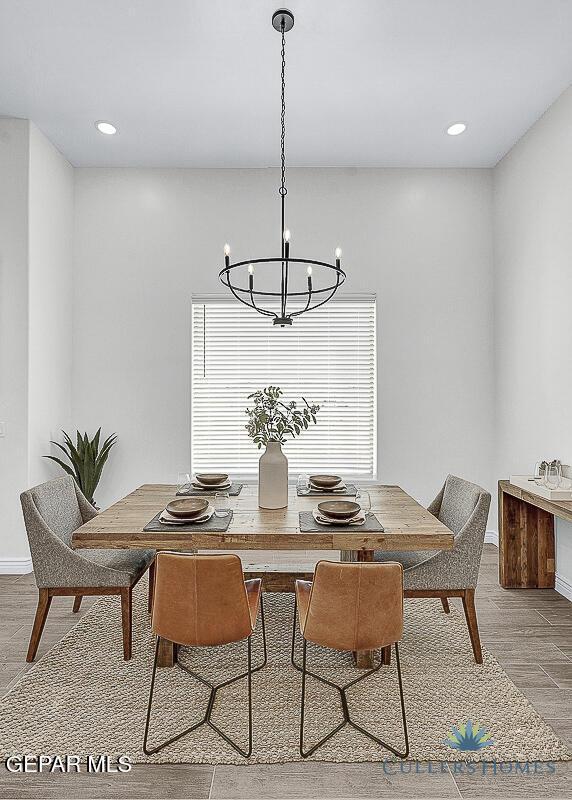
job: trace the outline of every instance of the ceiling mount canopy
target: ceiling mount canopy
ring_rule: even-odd
[[[272,25],[278,32],[282,32],[283,29],[285,33],[292,29],[294,25],[294,17],[292,12],[287,9],[279,9],[272,15]]]
[[[329,301],[347,278],[341,267],[341,248],[335,248],[335,263],[306,258],[291,257],[291,235],[285,224],[286,174],[285,147],[286,132],[285,77],[286,64],[285,47],[285,34],[294,27],[294,16],[288,9],[279,9],[272,15],[272,25],[281,35],[281,181],[279,190],[281,214],[280,229],[280,256],[251,258],[231,263],[229,244],[224,245],[224,267],[219,274],[220,280],[240,302],[261,314],[273,318],[273,324],[282,327],[292,325],[293,318],[318,307]]]

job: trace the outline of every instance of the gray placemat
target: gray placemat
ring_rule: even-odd
[[[192,531],[203,532],[207,531],[218,532],[225,532],[229,526],[233,515],[232,511],[225,517],[217,517],[215,513],[209,520],[201,523],[193,523],[181,525],[167,525],[159,521],[159,518],[163,511],[161,511],[142,529],[147,532],[160,531],[178,532],[179,531],[188,532]]]
[[[299,524],[301,532],[322,532],[325,530],[337,530],[341,532],[354,531],[379,532],[384,532],[384,528],[374,514],[369,513],[363,525],[334,525],[328,526],[318,524],[314,518],[312,512],[299,512]]]
[[[177,491],[177,496],[202,496],[212,494],[218,491],[227,491],[230,496],[238,496],[242,490],[243,484],[241,483],[232,483],[230,488],[220,490],[215,487],[210,487],[207,489],[199,489],[192,487],[188,491],[182,492]]]
[[[341,492],[335,492],[311,488],[308,490],[301,490],[297,486],[297,494],[299,497],[308,496],[351,496],[355,497],[357,494],[357,487],[352,484],[347,484],[345,490]]]

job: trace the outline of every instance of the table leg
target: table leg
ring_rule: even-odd
[[[159,652],[157,664],[158,667],[173,667],[177,660],[178,650],[178,645],[175,643],[161,637],[159,648]]]
[[[372,562],[374,559],[374,550],[341,550],[341,562]],[[359,651],[354,653],[355,665],[361,669],[372,669],[375,665],[375,651]]]

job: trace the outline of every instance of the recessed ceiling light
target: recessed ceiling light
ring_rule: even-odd
[[[106,135],[113,135],[117,133],[117,129],[112,123],[105,121],[98,121],[94,124],[99,132]]]
[[[456,136],[461,134],[466,131],[467,125],[462,122],[457,122],[450,125],[447,129],[447,133],[452,136]]]

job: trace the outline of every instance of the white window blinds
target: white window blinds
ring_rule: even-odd
[[[274,328],[270,320],[236,303],[212,298],[192,297],[192,373],[191,466],[194,471],[224,471],[240,477],[254,477],[257,473],[260,452],[247,435],[245,408],[253,403],[247,399],[249,394],[268,385],[279,386],[284,392],[284,399],[300,401],[302,397],[321,406],[317,423],[284,446],[291,475],[327,471],[347,477],[373,478],[375,474],[376,428],[376,359],[375,296],[334,300],[310,313],[296,317],[291,328]]]

